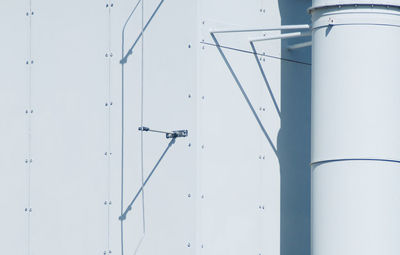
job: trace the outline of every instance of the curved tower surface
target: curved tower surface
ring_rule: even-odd
[[[369,0],[314,0],[313,5],[309,10],[312,15],[312,128],[311,132],[312,210],[312,230],[311,247],[313,255],[370,255],[375,254],[394,255],[400,254],[400,77],[399,73],[400,61],[400,0],[373,1]]]

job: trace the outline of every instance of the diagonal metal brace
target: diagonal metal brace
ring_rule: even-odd
[[[176,138],[172,138],[167,147],[164,151],[161,156],[158,160],[150,173],[147,177],[143,184],[139,189],[134,197],[127,207],[125,211],[119,216],[119,220],[122,221],[124,221],[125,220],[128,213],[128,212],[132,210],[132,207],[139,195],[142,193],[145,186],[148,182],[160,163],[163,158],[170,148],[175,142]]]

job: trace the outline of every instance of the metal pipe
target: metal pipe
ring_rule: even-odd
[[[210,32],[211,34],[224,33],[233,33],[252,32],[262,32],[271,31],[290,30],[303,30],[310,29],[310,25],[308,24],[304,24],[300,25],[286,25],[273,27],[267,28],[251,29],[247,29],[227,30],[211,30]]]
[[[294,50],[303,48],[312,46],[312,41],[306,41],[308,42],[304,42],[291,45],[286,48],[289,50]]]
[[[258,42],[262,41],[275,40],[286,39],[303,37],[310,36],[311,34],[311,32],[295,32],[291,33],[287,33],[275,36],[265,37],[261,37],[257,38],[249,39],[250,42]]]

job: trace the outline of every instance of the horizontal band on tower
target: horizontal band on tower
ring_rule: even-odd
[[[324,4],[320,4],[314,5],[308,9],[307,8],[308,13],[312,13],[314,11],[318,9],[326,8],[339,7],[337,8],[346,7],[369,7],[398,8],[400,9],[400,0],[399,3],[378,3],[380,4],[372,3],[367,3],[363,2],[357,3],[357,1],[345,1],[347,2],[340,3]]]
[[[389,159],[371,158],[342,158],[338,159],[324,160],[313,162],[310,163],[311,166],[318,164],[322,164],[335,162],[348,161],[380,161],[385,162],[400,163],[400,161],[398,160]]]

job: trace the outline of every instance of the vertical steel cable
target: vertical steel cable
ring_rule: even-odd
[[[121,106],[121,166],[121,201],[120,216],[124,213],[124,159],[124,150],[125,128],[125,71],[125,62],[126,64],[124,45],[125,47],[125,30],[127,25],[137,8],[141,1],[142,0],[138,0],[124,24],[122,31],[121,48]],[[120,241],[121,247],[121,255],[124,255],[124,227],[123,220],[120,220],[120,231],[121,243]]]
[[[31,149],[32,145],[31,122],[31,117],[33,112],[32,107],[32,63],[33,65],[32,56],[32,0],[29,0],[29,12],[26,14],[28,15],[27,48],[27,94],[28,100],[26,112],[27,118],[27,157],[25,161],[27,165],[26,169],[26,192],[27,206],[24,211],[27,213],[26,234],[26,251],[27,255],[31,255],[31,211],[32,213],[31,204],[31,170],[32,156]]]
[[[124,131],[125,133],[124,126],[124,114],[125,116],[124,111],[125,106],[124,99],[124,63],[122,63],[121,66],[121,164],[120,162],[121,168],[121,188],[120,215],[122,215],[124,210]],[[121,255],[124,255],[124,235],[123,222],[121,219],[120,223],[120,227],[121,247]],[[122,32],[121,53],[121,58],[123,58],[125,54],[124,50],[125,28],[126,24],[125,25]]]
[[[121,200],[120,215],[122,215],[124,211],[124,131],[125,133],[124,126],[124,114],[125,116],[124,111],[125,106],[124,99],[124,63],[122,63],[121,68]],[[121,241],[121,255],[124,255],[124,237],[123,220],[120,221],[120,225],[121,233],[120,231]],[[122,34],[121,53],[123,59],[124,56],[124,39],[125,25]]]
[[[141,127],[143,127],[144,115],[143,117],[144,109],[144,0],[142,0],[141,4],[142,10],[141,30],[142,35],[141,40],[142,47],[141,48],[142,53],[141,56]],[[143,139],[143,128],[141,131],[141,168],[142,190],[142,203],[143,225],[143,232],[145,235],[145,212],[144,191],[144,159],[143,152],[144,148]]]
[[[107,235],[106,240],[107,252],[111,254],[110,245],[110,222],[111,190],[111,104],[112,106],[111,97],[111,59],[112,55],[111,50],[111,9],[112,7],[111,0],[109,0],[108,5],[109,9],[108,10],[108,55],[109,55],[107,63],[108,67],[107,80],[107,103],[108,107],[107,112],[107,141],[107,199],[106,204],[107,208],[107,222],[106,231]]]

